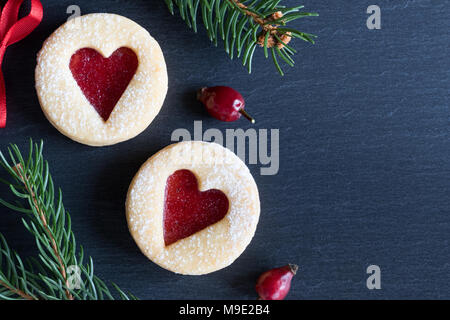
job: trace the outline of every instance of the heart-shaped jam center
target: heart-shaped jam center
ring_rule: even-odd
[[[164,240],[166,246],[188,237],[223,219],[228,212],[229,206],[229,202],[227,197],[222,191],[214,189],[202,192],[198,191],[198,183],[194,174],[188,170],[179,170],[174,173],[168,178],[165,191],[164,218]]]
[[[134,51],[125,47],[123,47],[116,50],[110,57],[106,58],[92,48],[84,48],[79,50],[71,57],[70,68],[74,78],[82,91],[88,100],[104,120],[107,121],[117,103],[120,99],[127,88],[135,73],[138,67],[138,58]]]

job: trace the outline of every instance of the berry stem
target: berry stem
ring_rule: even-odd
[[[291,271],[295,276],[299,268],[298,265],[293,264],[289,264],[289,266],[291,270]]]
[[[239,112],[241,114],[248,120],[253,124],[255,124],[256,120],[255,122],[255,119],[250,116],[244,109],[240,109]]]

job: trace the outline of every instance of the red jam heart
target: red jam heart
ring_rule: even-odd
[[[122,96],[136,72],[138,65],[138,58],[134,51],[125,47],[116,50],[109,58],[105,58],[95,50],[90,48],[84,48],[79,50],[71,57],[70,66],[73,76],[83,93],[102,118],[107,121],[115,106]]]
[[[223,219],[228,212],[229,206],[229,202],[227,197],[222,191],[214,189],[202,192],[198,191],[198,183],[194,174],[188,170],[178,170],[168,178],[165,191],[164,220],[164,238],[166,246],[188,237]]]

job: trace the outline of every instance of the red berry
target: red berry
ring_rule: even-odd
[[[244,111],[245,105],[245,101],[241,94],[232,88],[224,86],[215,86],[217,87],[203,88],[198,91],[198,98],[204,105],[211,116],[221,121],[230,122],[238,120],[243,114],[250,122],[255,123],[255,120]]]
[[[298,269],[297,265],[290,264],[283,267],[270,270],[262,274],[257,281],[256,290],[261,300],[283,300],[287,295],[290,289],[292,279],[296,273]]]

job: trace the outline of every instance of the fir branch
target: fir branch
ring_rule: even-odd
[[[48,163],[43,159],[43,142],[39,145],[30,142],[29,156],[24,159],[17,145],[11,145],[8,149],[9,161],[0,151],[0,164],[10,175],[10,181],[2,179],[0,181],[6,184],[15,196],[22,199],[22,203],[12,204],[0,198],[0,203],[14,211],[26,214],[22,221],[26,229],[35,237],[38,250],[38,259],[29,259],[23,263],[21,257],[10,249],[5,239],[0,234],[0,299],[19,299],[34,300],[38,299],[53,300],[93,300],[114,299],[114,295],[103,281],[94,275],[94,267],[91,257],[88,263],[84,263],[84,252],[82,247],[77,248],[75,237],[72,231],[70,215],[66,211],[63,204],[61,189],[56,192],[50,172]],[[73,288],[68,272],[68,267],[77,267],[80,273],[78,290]],[[125,300],[136,299],[133,295],[128,295],[114,284],[113,285],[119,298]]]
[[[284,75],[281,67],[278,62],[279,57],[292,67],[294,63],[292,56],[297,52],[289,44],[292,38],[297,38],[314,44],[315,35],[284,27],[290,22],[304,17],[319,16],[315,13],[300,12],[304,6],[288,7],[280,5],[281,0],[254,0],[250,1],[228,0],[165,0],[172,15],[177,7],[181,17],[193,31],[197,33],[197,16],[202,15],[203,24],[211,41],[217,46],[218,38],[223,38],[226,53],[233,59],[235,55],[242,58],[243,65],[247,67],[249,73],[251,73],[253,57],[257,46],[263,47],[265,58],[269,57],[268,51],[271,50],[273,62],[280,74]]]
[[[0,236],[0,299],[14,300],[16,298],[24,300],[38,300],[32,293],[28,292],[27,282],[31,282],[34,276],[26,270],[20,257],[16,253],[11,251],[5,239],[1,233]],[[21,278],[26,279],[26,281],[22,281]]]
[[[13,294],[17,295],[26,300],[36,300],[35,298],[16,288],[14,288],[10,286],[6,283],[2,281],[0,281],[0,286],[2,286],[12,293]],[[0,297],[3,296],[6,298],[7,296],[0,293]]]
[[[65,283],[68,288],[69,286],[69,282],[67,278],[66,269],[61,257],[60,251],[57,245],[54,237],[51,230],[49,229],[46,217],[43,211],[38,202],[34,192],[30,187],[30,182],[26,174],[23,169],[22,165],[19,162],[13,169],[18,176],[19,176],[20,180],[24,186],[25,190],[28,194],[38,215],[46,234],[49,237],[51,248],[56,259],[58,264],[58,268]],[[69,301],[74,299],[72,295],[68,289],[66,289],[66,296]]]

